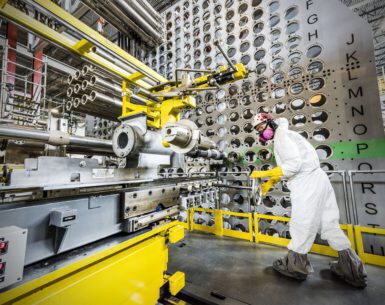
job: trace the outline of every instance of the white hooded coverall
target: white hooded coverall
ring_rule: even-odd
[[[339,227],[339,211],[334,191],[326,173],[320,167],[320,163],[316,151],[309,142],[298,133],[288,129],[288,120],[281,118],[274,121],[278,124],[274,138],[274,152],[277,163],[282,169],[284,177],[288,179],[288,187],[292,193],[290,194],[292,207],[290,226],[291,241],[288,246],[288,249],[301,254],[308,253],[315,239],[317,233],[320,233],[322,239],[327,241],[331,247],[338,251],[344,250],[351,247],[350,241]]]

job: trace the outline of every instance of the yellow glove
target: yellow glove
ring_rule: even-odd
[[[283,176],[282,168],[279,166],[270,170],[264,171],[253,171],[250,176],[250,178],[254,179],[258,178],[275,177],[279,177]]]
[[[281,180],[280,177],[276,176],[270,179],[262,184],[262,195],[265,196],[273,186]]]

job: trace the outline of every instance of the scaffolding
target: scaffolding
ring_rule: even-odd
[[[41,59],[31,53],[29,56],[20,52],[6,43],[0,53],[1,63],[1,77],[0,100],[0,120],[19,125],[28,126],[39,128],[45,125],[46,102],[47,80],[47,58],[43,55]],[[8,68],[13,66],[13,69]]]

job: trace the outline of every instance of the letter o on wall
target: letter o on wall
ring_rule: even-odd
[[[367,132],[367,128],[366,125],[362,124],[358,124],[353,127],[353,132],[357,135],[362,135],[366,133]]]

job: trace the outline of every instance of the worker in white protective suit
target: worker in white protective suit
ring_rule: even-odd
[[[339,255],[338,261],[330,263],[332,272],[353,286],[362,288],[366,287],[366,272],[362,263],[357,254],[353,251],[349,240],[340,228],[339,221],[339,212],[334,191],[326,173],[320,167],[320,163],[316,151],[310,143],[298,133],[288,129],[288,121],[283,118],[273,120],[269,114],[261,113],[255,116],[253,125],[259,136],[260,142],[264,143],[270,140],[274,140],[274,153],[278,167],[265,171],[253,171],[250,178],[271,178],[266,182],[262,184],[262,194],[266,194],[272,186],[280,181],[281,177],[288,179],[292,208],[291,214],[290,229],[291,240],[288,246],[289,252],[285,257],[274,261],[273,268],[277,271],[287,276],[302,280],[306,279],[307,275],[313,271],[311,264],[308,260],[307,255],[318,233],[320,233],[321,238],[327,241],[332,248],[338,251]]]

